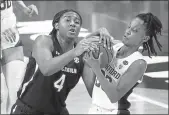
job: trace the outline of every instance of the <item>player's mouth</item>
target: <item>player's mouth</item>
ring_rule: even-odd
[[[76,29],[75,28],[71,28],[70,30],[69,28],[69,32],[72,34],[75,34],[76,33]]]

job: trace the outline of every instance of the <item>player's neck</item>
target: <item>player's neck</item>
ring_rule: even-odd
[[[138,50],[138,48],[136,47],[129,47],[125,45],[124,46],[123,45],[117,53],[117,58],[124,58],[129,56]]]
[[[67,40],[65,39],[67,38],[64,38],[58,34],[56,34],[57,36],[58,41],[64,53],[65,52],[66,52],[72,49],[73,49],[74,45],[74,41],[72,40],[73,41]]]

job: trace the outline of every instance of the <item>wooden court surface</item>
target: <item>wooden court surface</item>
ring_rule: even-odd
[[[134,89],[134,91],[130,97],[129,98],[129,99],[131,103],[131,108],[129,109],[131,112],[131,114],[168,114],[168,90],[164,89],[155,89],[139,87],[138,85],[138,87]],[[71,114],[87,114],[88,110],[90,107],[91,101],[92,101],[83,83],[83,81],[80,81],[80,82],[72,91],[68,97],[67,101],[67,106],[70,113]],[[159,85],[161,84],[156,84]],[[166,84],[167,86],[167,83]]]

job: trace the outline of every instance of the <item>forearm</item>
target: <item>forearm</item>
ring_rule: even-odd
[[[112,79],[112,82],[109,82],[106,78],[102,73],[99,67],[98,69],[94,69],[94,73],[96,74],[97,78],[98,79],[100,83],[102,88],[107,95],[111,101],[113,103],[117,101],[118,97],[118,92],[116,86],[117,86],[115,81]]]
[[[44,72],[45,76],[49,76],[61,70],[66,65],[75,58],[74,50],[73,49],[59,56],[53,58],[44,62],[43,64],[44,68],[43,66],[44,69],[43,74]]]
[[[96,76],[95,75],[91,68],[85,63],[84,66],[82,78],[83,78],[83,81],[90,96],[91,98],[92,96],[93,88],[95,81]]]
[[[18,7],[19,8],[22,10],[28,9],[28,8],[22,0],[18,0],[20,1],[16,1],[14,2]]]

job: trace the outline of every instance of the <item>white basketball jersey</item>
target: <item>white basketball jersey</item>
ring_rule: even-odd
[[[12,1],[10,0],[2,0],[0,10],[1,8],[1,34],[6,30],[10,28],[16,28],[16,17],[13,11]],[[1,39],[1,45],[2,49],[7,49],[5,48],[13,47],[18,43],[19,39],[19,34],[16,30],[15,34],[16,32],[16,38],[15,42],[11,43],[11,42],[6,41],[6,39]]]
[[[108,80],[109,81],[113,80],[112,79],[118,83],[121,77],[127,70],[131,64],[135,61],[139,59],[143,59],[143,57],[141,53],[137,51],[132,54],[129,56],[125,58],[121,59],[116,58],[116,54],[119,49],[123,46],[123,43],[119,43],[113,46],[114,53],[114,56],[111,62],[103,69],[102,70],[103,73]],[[106,94],[102,89],[100,84],[96,76],[96,78],[92,94],[92,103],[99,106],[103,108],[110,109],[118,109],[118,105],[117,101],[116,103],[111,103],[111,102]],[[142,81],[142,79],[141,78],[138,82]]]
[[[7,29],[13,27],[16,23],[16,17],[14,13],[13,14],[13,10],[12,1],[10,0],[2,0],[1,5],[0,9],[1,7],[1,30],[2,32]]]

